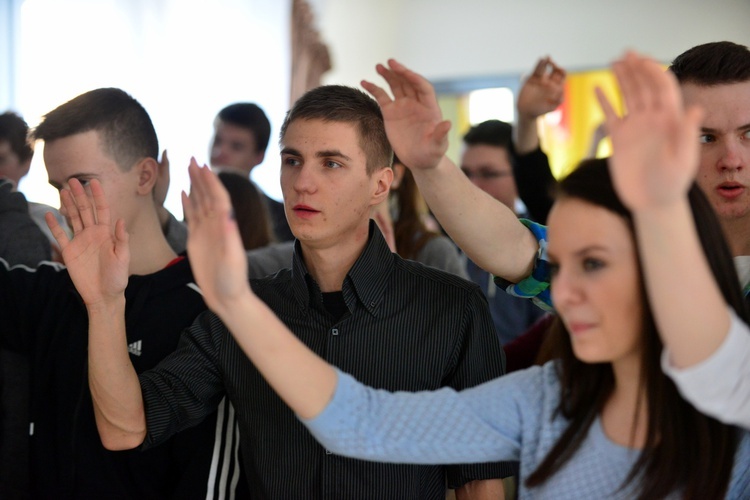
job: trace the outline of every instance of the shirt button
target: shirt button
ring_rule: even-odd
[[[331,334],[335,336],[337,336],[339,334],[339,330],[335,328],[334,327],[331,331]]]

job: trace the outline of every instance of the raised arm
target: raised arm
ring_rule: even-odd
[[[528,154],[540,146],[537,124],[538,118],[554,110],[563,102],[566,71],[554,63],[551,58],[546,57],[539,60],[530,76],[524,81],[517,98],[518,122],[516,129],[516,152],[520,155]]]
[[[146,427],[139,381],[128,356],[125,329],[125,300],[124,291],[127,285],[129,257],[128,238],[123,221],[119,219],[113,227],[110,221],[110,208],[98,180],[92,180],[90,186],[93,202],[76,179],[70,179],[70,190],[64,189],[61,193],[61,199],[71,223],[73,238],[69,238],[51,214],[47,214],[46,220],[61,249],[64,262],[73,281],[86,306],[89,317],[89,350],[88,357],[89,379],[97,426],[104,446],[109,449],[127,449],[136,447],[144,440]]]
[[[613,65],[628,111],[627,117],[618,117],[602,92],[597,92],[606,117],[606,125],[612,140],[614,152],[611,162],[613,181],[622,200],[633,214],[648,294],[658,328],[673,364],[678,367],[687,367],[703,361],[719,347],[729,330],[730,318],[727,306],[702,249],[688,199],[688,191],[693,184],[699,162],[699,126],[702,113],[697,109],[684,107],[676,79],[653,60],[630,53]]]
[[[556,109],[563,101],[566,72],[548,57],[539,60],[531,74],[525,80],[518,94],[516,103],[518,114],[518,120],[515,130],[515,146],[517,158],[514,168],[514,175],[519,196],[526,206],[530,216],[537,222],[544,224],[554,201],[552,194],[556,181],[551,171],[547,155],[541,150],[538,129],[538,118]]]
[[[336,385],[336,371],[305,346],[252,291],[247,280],[247,255],[243,248],[236,223],[233,218],[230,198],[218,179],[207,167],[199,167],[193,159],[189,168],[191,183],[190,197],[183,193],[183,205],[189,228],[188,249],[194,276],[203,293],[206,304],[225,324],[241,348],[283,400],[301,417],[310,418],[321,412],[331,399]]]
[[[381,87],[363,80],[362,86],[375,97],[382,109],[387,134],[396,154],[412,171],[421,193],[445,230],[471,259],[486,270],[511,281],[520,281],[531,273],[538,246],[533,236],[517,219],[511,210],[471,183],[468,179],[445,155],[448,146],[447,137],[450,123],[443,120],[432,85],[426,79],[393,60],[389,60],[388,67],[379,64],[376,71],[387,81],[393,95],[392,99]]]

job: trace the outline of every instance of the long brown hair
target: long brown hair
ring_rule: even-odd
[[[268,245],[274,240],[270,218],[263,196],[257,186],[243,174],[227,171],[220,171],[218,176],[230,196],[236,220],[245,250],[250,250]]]
[[[395,199],[397,215],[394,222],[394,235],[397,252],[402,258],[415,260],[419,253],[430,240],[440,235],[428,229],[423,219],[426,210],[421,210],[421,197],[417,185],[409,168],[404,167],[404,173],[400,183],[392,195]],[[394,168],[400,161],[394,155]]]
[[[643,331],[644,342],[640,378],[648,410],[646,442],[623,485],[636,481],[640,484],[639,499],[659,499],[679,490],[685,499],[721,498],[726,493],[731,475],[738,438],[737,430],[699,412],[680,396],[675,385],[661,370],[660,357],[663,348],[645,292],[642,288],[644,308]],[[557,472],[577,451],[614,389],[615,381],[611,363],[587,364],[574,356],[569,334],[558,317],[549,332],[551,347],[559,361],[557,365],[561,386],[560,406],[556,410],[571,423],[539,466],[527,479],[526,485],[532,487],[540,485]],[[747,317],[732,258],[713,210],[701,191],[694,184],[689,193],[689,200],[703,250],[726,301],[743,320]],[[632,229],[632,216],[616,195],[609,173],[606,159],[586,160],[559,185],[559,197],[572,197],[603,207],[623,217]]]

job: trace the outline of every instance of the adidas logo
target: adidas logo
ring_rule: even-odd
[[[143,341],[139,340],[137,341],[132,343],[128,345],[128,351],[129,353],[134,355],[135,356],[141,356],[142,352],[142,342]]]

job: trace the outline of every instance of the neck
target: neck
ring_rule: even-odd
[[[315,280],[322,292],[333,292],[342,290],[343,281],[351,268],[362,253],[367,243],[369,231],[369,226],[365,226],[364,231],[357,231],[356,237],[330,245],[322,246],[315,245],[314,242],[300,242],[303,259],[308,270]]]
[[[750,255],[750,217],[744,217],[742,218],[722,219],[721,222],[722,229],[733,256]]]
[[[166,267],[170,261],[176,257],[176,253],[170,247],[163,233],[155,209],[151,215],[148,210],[132,221],[127,228],[129,235],[130,260],[129,271],[130,275],[145,275],[154,273]]]
[[[601,414],[602,426],[606,435],[615,443],[633,448],[642,448],[645,444],[648,422],[648,411],[644,383],[641,379],[640,360],[632,357],[612,363],[615,382],[615,388],[609,399],[605,404]]]

